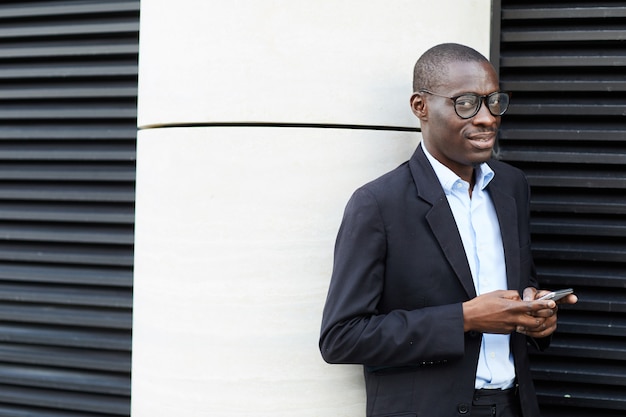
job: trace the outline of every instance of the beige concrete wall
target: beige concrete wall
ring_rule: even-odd
[[[488,0],[447,1],[266,1],[142,0],[140,55],[139,130],[138,147],[132,404],[132,417],[211,416],[364,416],[364,397],[360,366],[325,365],[317,348],[320,318],[332,265],[333,244],[344,206],[354,188],[407,160],[419,140],[419,133],[371,129],[366,126],[417,127],[408,105],[413,63],[426,48],[446,40],[468,44],[488,55],[490,4]],[[323,128],[317,124],[352,125],[363,129]],[[164,127],[189,123],[191,127]]]

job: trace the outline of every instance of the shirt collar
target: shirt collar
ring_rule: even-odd
[[[434,170],[446,194],[452,192],[454,184],[460,181],[466,184],[468,183],[463,180],[451,170],[436,159],[428,152],[424,143],[422,143],[422,148],[426,156]],[[491,169],[487,163],[481,163],[476,169],[476,181],[475,188],[482,191],[488,185],[495,175],[494,171]]]

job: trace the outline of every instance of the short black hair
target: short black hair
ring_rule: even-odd
[[[447,74],[447,66],[453,62],[490,62],[486,57],[474,49],[467,46],[455,43],[444,43],[435,46],[425,51],[415,64],[413,78],[413,91],[416,92],[420,89],[437,89],[440,85]]]

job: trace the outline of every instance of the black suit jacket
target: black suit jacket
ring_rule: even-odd
[[[364,364],[367,398],[367,417],[393,416],[448,417],[466,414],[471,406],[482,334],[463,331],[462,303],[476,296],[470,270],[458,230],[443,190],[420,145],[410,160],[389,173],[356,190],[346,208],[336,243],[333,273],[323,316],[320,343],[321,354],[328,363]],[[529,212],[529,188],[523,172],[504,163],[493,160],[488,163],[496,174],[487,188],[495,206],[503,240],[508,286],[520,292],[528,286],[538,287],[530,249]],[[539,413],[528,362],[526,337],[514,332],[511,342],[524,417],[538,417]]]

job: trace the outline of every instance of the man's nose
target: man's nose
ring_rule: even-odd
[[[473,118],[473,124],[491,125],[497,123],[499,116],[495,116],[490,112],[488,107],[484,98],[482,102],[478,112]]]

